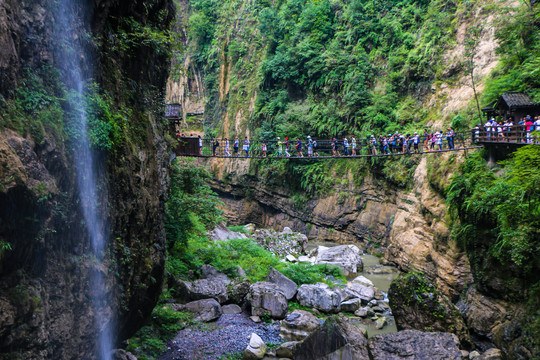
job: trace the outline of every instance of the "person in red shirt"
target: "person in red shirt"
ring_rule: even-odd
[[[525,129],[526,131],[527,143],[532,143],[532,137],[531,132],[533,131],[534,125],[532,121],[531,122],[531,117],[528,115],[525,121]]]

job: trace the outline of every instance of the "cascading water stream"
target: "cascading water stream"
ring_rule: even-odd
[[[85,71],[86,67],[91,68],[80,41],[82,31],[78,31],[76,24],[80,16],[77,16],[77,0],[61,0],[56,14],[58,39],[61,44],[57,58],[64,74],[64,82],[72,96],[69,96],[72,110],[72,127],[75,131],[73,160],[76,172],[78,189],[81,207],[85,225],[91,244],[91,255],[94,259],[94,268],[91,272],[90,285],[93,312],[95,316],[94,321],[98,336],[95,356],[99,360],[111,360],[112,356],[113,340],[111,317],[106,315],[106,310],[111,305],[107,304],[106,287],[106,271],[102,270],[104,266],[104,254],[106,247],[107,232],[103,215],[99,212],[98,195],[98,185],[95,167],[94,156],[88,135],[86,110],[84,100],[85,82],[91,78],[91,72]],[[104,194],[100,191],[100,197],[105,198]]]

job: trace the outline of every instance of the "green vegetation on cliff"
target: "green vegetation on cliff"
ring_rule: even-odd
[[[385,1],[362,0],[342,1],[259,0],[247,3],[237,0],[190,0],[185,22],[189,40],[189,53],[203,73],[208,101],[205,114],[207,131],[220,134],[243,133],[248,127],[258,137],[272,138],[277,135],[325,137],[355,133],[360,137],[375,133],[417,130],[429,122],[440,124],[440,119],[457,127],[466,128],[479,118],[471,98],[470,106],[451,113],[440,111],[449,92],[441,92],[442,85],[458,88],[472,86],[471,78],[477,87],[487,81],[487,89],[480,99],[482,105],[492,101],[503,91],[525,91],[540,100],[538,77],[539,39],[538,18],[539,6],[527,3],[434,0],[430,1],[397,0]],[[482,41],[490,41],[488,26],[495,26],[500,63],[491,76],[478,77],[477,70]],[[485,20],[492,17],[496,20],[486,25]]]
[[[481,153],[472,156],[461,166],[461,174],[455,176],[447,192],[448,203],[455,220],[452,235],[467,251],[476,282],[483,292],[509,300],[528,301],[530,313],[534,320],[527,324],[526,329],[532,335],[528,339],[540,339],[540,302],[540,191],[538,185],[540,181],[540,146],[530,145],[518,149],[512,158],[504,162],[502,168],[490,169]]]

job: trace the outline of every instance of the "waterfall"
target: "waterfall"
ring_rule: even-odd
[[[88,135],[87,120],[84,98],[85,86],[87,81],[92,78],[91,67],[89,59],[85,53],[82,36],[86,34],[81,25],[82,21],[81,7],[76,0],[59,0],[56,15],[56,34],[59,45],[56,56],[59,66],[62,70],[64,82],[67,88],[71,110],[72,132],[74,168],[76,172],[78,192],[84,222],[91,245],[91,258],[93,258],[93,269],[91,269],[90,286],[95,329],[98,334],[95,355],[98,360],[111,360],[113,347],[112,320],[106,313],[110,313],[110,306],[106,292],[106,278],[105,257],[104,253],[107,247],[107,230],[105,225],[104,216],[100,212],[98,201],[98,185],[94,155]],[[103,189],[99,189],[99,195],[104,199]]]

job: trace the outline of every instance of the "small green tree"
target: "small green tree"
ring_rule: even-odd
[[[473,90],[479,118],[481,120],[482,116],[480,108],[478,96],[477,91],[477,84],[480,79],[475,73],[476,66],[475,63],[475,57],[477,53],[481,35],[484,28],[480,25],[473,25],[468,28],[466,33],[465,48],[465,70],[467,74],[470,78],[470,85]]]

